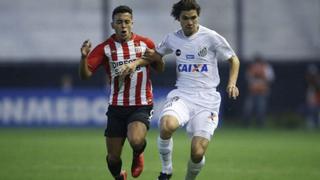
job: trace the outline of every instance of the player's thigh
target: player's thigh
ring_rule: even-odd
[[[150,126],[150,122],[152,118],[154,110],[152,105],[148,105],[146,106],[133,107],[128,110],[131,111],[130,116],[128,116],[127,121],[127,125],[130,131],[135,130],[132,128],[142,128],[142,129],[146,128],[148,130]]]
[[[166,127],[168,126],[174,129],[175,128],[179,128],[177,127],[182,126],[188,122],[190,117],[190,110],[188,107],[187,102],[182,99],[178,96],[175,96],[171,98],[168,98],[160,115],[159,125],[160,129],[162,127]]]
[[[123,107],[115,106],[109,106],[107,114],[108,119],[107,122],[107,127],[106,127],[104,135],[107,137],[116,137],[125,138],[127,134],[127,128],[126,119],[122,116],[121,116],[123,109]]]
[[[140,121],[132,121],[128,126],[127,137],[130,142],[135,143],[141,143],[145,139],[147,132],[147,128],[145,124]]]
[[[214,132],[218,125],[218,110],[213,110],[203,109],[194,115],[190,121],[187,126],[187,131],[190,137],[198,136],[201,137],[208,139],[210,142],[212,135],[213,137]]]
[[[145,138],[148,128],[149,130],[150,123],[153,113],[153,106],[151,105],[147,106],[135,107],[134,106],[131,114],[128,118],[127,123],[127,136],[129,140],[135,140],[140,141]]]
[[[108,156],[115,158],[120,157],[122,152],[122,150],[125,140],[125,138],[121,137],[106,137],[106,144]]]

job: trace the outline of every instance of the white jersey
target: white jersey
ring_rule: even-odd
[[[189,37],[185,36],[181,29],[175,32],[168,34],[164,40],[159,44],[156,50],[159,54],[163,55],[171,53],[174,53],[176,58],[176,68],[177,76],[176,87],[179,89],[213,89],[217,87],[220,81],[218,69],[218,60],[227,60],[236,54],[234,52],[226,40],[220,35],[216,32],[200,25],[198,32]]]

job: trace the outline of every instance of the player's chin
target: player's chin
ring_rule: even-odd
[[[195,33],[195,30],[192,28],[186,28],[185,31],[184,31],[187,36],[191,35]]]

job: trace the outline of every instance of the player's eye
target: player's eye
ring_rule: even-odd
[[[197,17],[198,16],[194,16],[190,17],[191,20],[195,20]]]
[[[118,20],[117,19],[116,24],[122,24],[122,20]]]
[[[197,17],[198,16],[190,16],[192,17],[183,16],[182,19],[185,20],[190,20],[194,21]]]
[[[188,20],[188,17],[184,16],[181,18],[184,20]]]

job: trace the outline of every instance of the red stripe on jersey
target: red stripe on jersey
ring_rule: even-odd
[[[131,79],[129,75],[125,77],[124,84],[123,101],[123,105],[125,106],[129,106],[130,95],[129,91],[130,93],[130,83]],[[121,44],[123,51],[123,55],[124,59],[129,59],[130,57],[130,53],[128,45],[128,43],[123,43]]]
[[[123,43],[121,44],[122,46],[124,59],[129,59],[130,58],[130,54],[129,50],[128,43]]]
[[[118,60],[117,53],[117,49],[115,44],[115,40],[114,42],[110,37],[110,40],[108,44],[109,44],[110,48],[112,61],[117,61]]]
[[[137,39],[135,39],[134,42],[135,51],[136,55],[136,58],[141,58],[142,56],[142,50],[140,46],[140,41]]]
[[[152,104],[153,103],[152,101],[153,97],[152,92],[152,88],[150,76],[150,66],[146,66],[147,72],[147,79],[146,92],[146,96],[148,105]]]
[[[130,88],[130,83],[131,79],[129,75],[127,77],[126,75],[124,82],[125,80],[124,88],[123,101],[123,105],[125,106],[129,106],[129,98],[130,92],[129,94]]]
[[[109,81],[109,85],[111,85],[111,80],[112,76],[111,78],[111,72],[109,62],[106,60],[104,63],[105,70],[108,76]]]
[[[117,105],[118,101],[119,85],[119,77],[114,77],[113,82],[113,90],[112,101],[112,105]],[[109,46],[110,46],[111,60],[112,61],[117,61],[118,59],[117,53],[117,49],[115,43],[115,42],[111,37],[108,42]]]
[[[137,75],[137,81],[136,88],[135,97],[135,101],[136,105],[141,105],[141,89],[143,77],[143,73],[141,72],[140,71]]]
[[[118,99],[119,84],[119,78],[118,76],[114,78],[113,89],[112,101],[112,105],[117,105]]]

